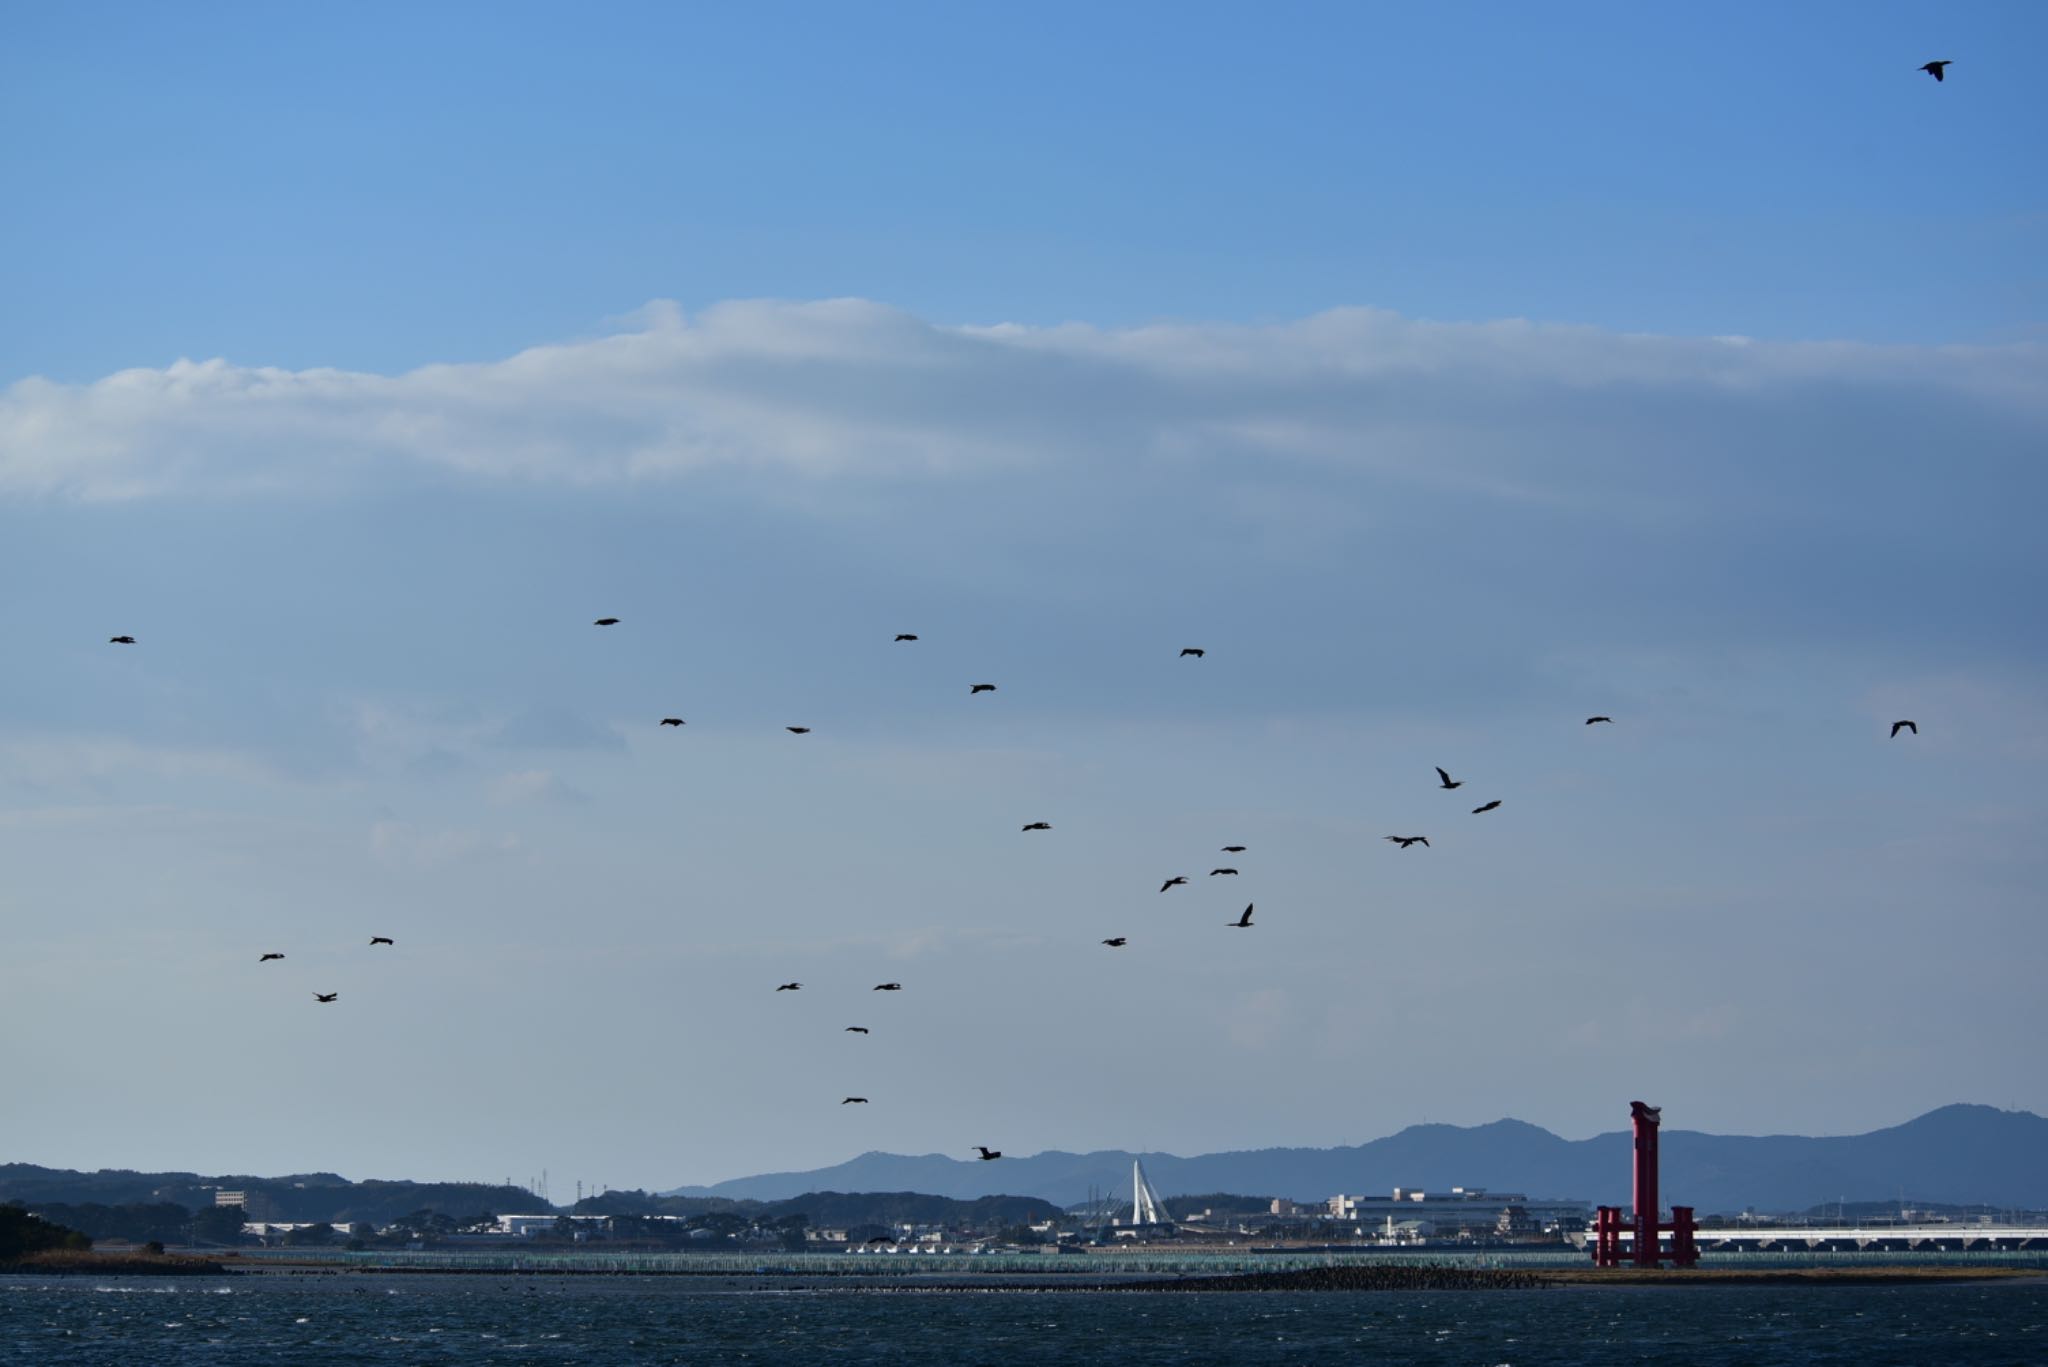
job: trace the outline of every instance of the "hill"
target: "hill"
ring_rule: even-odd
[[[1476,1187],[1626,1205],[1630,1178],[1630,1139],[1626,1130],[1571,1141],[1524,1122],[1506,1119],[1478,1126],[1419,1125],[1365,1144],[1330,1148],[1274,1148],[1185,1157],[1163,1153],[1051,1151],[992,1164],[940,1154],[906,1155],[871,1152],[836,1166],[806,1172],[772,1173],[674,1190],[668,1195],[777,1201],[809,1191],[917,1191],[967,1199],[1008,1191],[1069,1205],[1085,1199],[1090,1187],[1127,1191],[1132,1160],[1143,1159],[1149,1180],[1163,1196],[1197,1192],[1267,1192],[1313,1202],[1338,1192],[1363,1193],[1409,1187]],[[1703,1213],[1796,1211],[1841,1200],[1886,1200],[2005,1207],[2048,1208],[2048,1121],[2033,1113],[1953,1104],[1894,1127],[1854,1136],[1731,1136],[1668,1128],[1661,1136],[1665,1198],[1693,1204]]]

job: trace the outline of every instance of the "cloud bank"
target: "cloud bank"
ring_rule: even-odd
[[[2037,345],[1929,348],[1645,336],[1525,322],[1433,323],[1355,307],[1274,325],[1166,324],[1124,329],[943,326],[865,300],[724,303],[689,319],[671,304],[652,304],[624,331],[480,363],[431,365],[397,376],[186,361],[73,385],[29,377],[0,392],[0,496],[106,500],[323,491],[405,471],[462,479],[595,486],[678,480],[710,470],[847,478],[935,477],[1061,462],[1188,462],[1244,458],[1362,469],[1513,498],[1672,496],[1673,487],[1643,474],[1706,464],[1710,476],[1761,446],[1800,455],[1825,479],[1855,473],[1858,447],[1919,441],[1928,455],[1960,427],[2001,447],[2038,442],[2048,426],[2048,349]]]

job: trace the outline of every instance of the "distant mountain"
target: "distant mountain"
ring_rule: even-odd
[[[212,1208],[216,1189],[241,1190],[248,1196],[250,1217],[270,1220],[386,1223],[425,1208],[456,1216],[547,1209],[546,1204],[517,1187],[461,1183],[422,1183],[370,1180],[357,1183],[328,1172],[271,1177],[240,1175],[208,1176],[186,1172],[142,1172],[112,1169],[85,1172],[19,1163],[0,1163],[0,1203],[19,1202],[26,1205],[174,1203],[192,1211]]]
[[[1326,1149],[1277,1148],[1185,1157],[1162,1153],[1052,1151],[991,1163],[936,1154],[911,1156],[872,1152],[824,1170],[752,1176],[664,1194],[776,1201],[813,1191],[915,1191],[964,1199],[1009,1192],[1071,1205],[1086,1198],[1090,1187],[1127,1192],[1133,1158],[1143,1159],[1149,1181],[1161,1195],[1228,1191],[1317,1201],[1336,1193],[1380,1193],[1399,1185],[1439,1190],[1460,1186],[1626,1205],[1629,1195],[1632,1141],[1625,1130],[1571,1142],[1527,1123],[1506,1119],[1479,1126],[1419,1125],[1362,1145]],[[1669,1128],[1661,1136],[1664,1200],[1693,1204],[1702,1214],[1798,1210],[1843,1199],[1916,1201],[2048,1209],[2048,1118],[1976,1105],[1951,1105],[1891,1128],[1851,1137],[1725,1136]]]

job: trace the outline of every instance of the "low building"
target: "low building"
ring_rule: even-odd
[[[1444,1192],[1397,1186],[1389,1196],[1336,1195],[1326,1202],[1329,1217],[1388,1238],[1403,1229],[1427,1229],[1432,1237],[1448,1239],[1467,1238],[1534,1237],[1582,1226],[1591,1208],[1587,1202],[1574,1200],[1533,1201],[1522,1193],[1493,1192],[1483,1188],[1454,1187]]]

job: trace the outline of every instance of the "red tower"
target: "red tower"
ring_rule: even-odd
[[[1660,1242],[1659,1159],[1658,1143],[1661,1109],[1634,1100],[1631,1104],[1633,1137],[1633,1238],[1632,1260],[1636,1266],[1655,1267],[1659,1265]]]
[[[1675,1267],[1689,1268],[1697,1264],[1693,1207],[1672,1207],[1673,1222],[1667,1226],[1660,1223],[1659,1162],[1660,1109],[1637,1100],[1631,1103],[1633,1136],[1632,1233],[1631,1261],[1638,1267],[1659,1268],[1663,1255],[1661,1234],[1667,1229],[1672,1233],[1670,1259]],[[1596,1208],[1594,1260],[1601,1267],[1621,1266],[1620,1236],[1623,1226],[1619,1207],[1603,1206]]]

